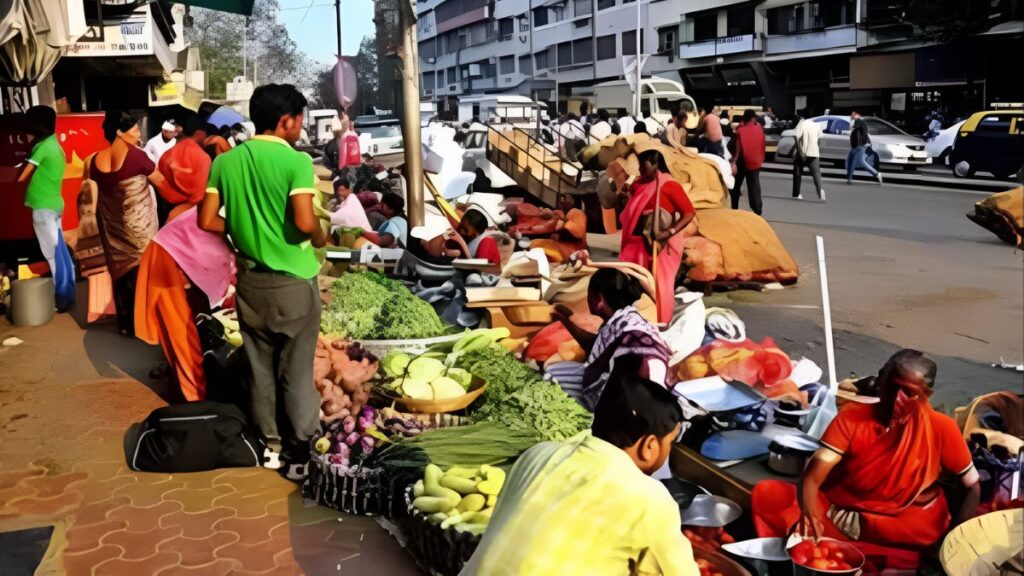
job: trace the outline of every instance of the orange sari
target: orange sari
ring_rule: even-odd
[[[158,169],[168,184],[158,189],[159,194],[169,204],[174,206],[169,215],[169,221],[192,206],[197,205],[204,197],[212,161],[207,153],[192,138],[186,138],[178,143],[162,156],[158,165]]]

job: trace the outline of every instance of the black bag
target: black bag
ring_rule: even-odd
[[[264,444],[252,430],[240,409],[232,404],[202,401],[172,405],[154,410],[145,421],[132,427],[125,436],[125,452],[128,465],[132,470],[155,472],[193,472],[229,467],[246,467],[263,465]]]

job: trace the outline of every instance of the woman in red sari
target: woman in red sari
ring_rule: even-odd
[[[935,363],[916,350],[902,350],[890,358],[877,377],[878,404],[853,403],[845,405],[821,438],[823,447],[814,454],[795,493],[789,484],[790,506],[778,506],[786,488],[778,481],[759,482],[753,493],[754,520],[760,536],[784,536],[787,527],[795,523],[805,532],[884,548],[881,554],[889,556],[885,568],[914,569],[912,565],[898,565],[908,557],[899,551],[920,551],[936,543],[946,532],[951,520],[947,501],[937,481],[942,473],[958,477],[967,494],[957,514],[957,523],[972,517],[980,498],[979,474],[973,466],[971,454],[954,419],[933,410],[928,401],[937,370]]]
[[[671,321],[674,307],[675,283],[683,254],[684,237],[682,232],[695,216],[695,211],[682,186],[668,174],[661,171],[662,155],[656,150],[648,150],[638,154],[640,173],[630,188],[630,198],[621,215],[622,230],[620,260],[651,268],[654,257],[642,230],[651,219],[646,217],[655,214],[655,206],[669,215],[671,223],[661,227],[654,238],[659,244],[655,274],[658,317],[659,322],[666,323]]]
[[[181,141],[161,156],[158,166],[159,172],[163,175],[165,183],[157,189],[167,214],[164,220],[169,221],[199,203],[205,194],[207,182],[212,162],[201,146],[208,136],[201,120],[195,114],[184,121]]]

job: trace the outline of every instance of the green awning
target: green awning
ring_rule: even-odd
[[[251,16],[255,0],[175,0],[182,4],[210,9],[219,11]]]

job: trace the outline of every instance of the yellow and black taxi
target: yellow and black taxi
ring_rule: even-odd
[[[966,177],[972,176],[977,172],[988,172],[1001,179],[1010,179],[1016,177],[1024,168],[1024,109],[1008,109],[978,112],[970,116],[959,129],[949,156],[949,164],[957,176]]]

